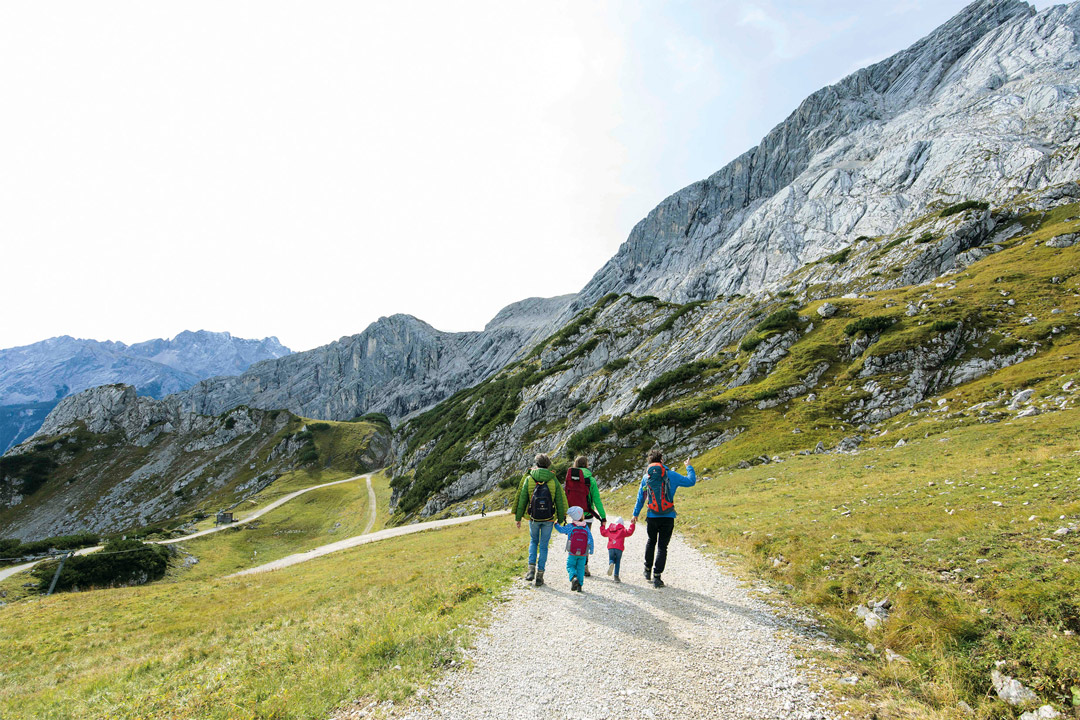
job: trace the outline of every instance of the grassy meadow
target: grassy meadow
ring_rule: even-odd
[[[1080,521],[1080,409],[995,424],[949,427],[894,447],[899,435],[885,435],[856,455],[837,454],[794,456],[783,462],[716,474],[679,494],[679,529],[749,576],[762,578],[796,604],[810,608],[847,652],[831,660],[839,671],[859,677],[858,685],[834,687],[861,716],[880,718],[963,718],[957,702],[967,702],[980,718],[1014,717],[1010,709],[992,696],[989,675],[995,662],[1058,707],[1071,707],[1080,682],[1080,556],[1080,534],[1055,532]],[[893,603],[886,623],[869,631],[851,608],[887,598]],[[903,655],[909,662],[886,662],[885,648]],[[700,467],[715,462],[714,451],[697,459]]]
[[[524,546],[509,522],[492,519],[483,521],[483,543],[477,543],[477,524],[412,535],[351,549],[283,570],[231,580],[192,577],[131,588],[65,594],[26,600],[0,609],[0,636],[4,637],[4,660],[0,674],[0,715],[4,720],[182,718],[323,718],[342,705],[357,700],[402,700],[456,658],[466,625],[483,619],[492,601],[521,566]]]

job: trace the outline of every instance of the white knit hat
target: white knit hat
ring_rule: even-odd
[[[572,520],[577,521],[581,521],[583,517],[583,509],[578,506],[573,506],[568,509],[567,514]]]

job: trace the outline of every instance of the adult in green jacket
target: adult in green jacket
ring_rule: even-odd
[[[537,454],[534,460],[535,466],[521,479],[515,511],[516,524],[520,529],[522,517],[528,517],[530,536],[528,571],[525,577],[526,581],[534,581],[538,587],[542,585],[553,524],[556,520],[561,524],[565,523],[566,512],[568,508],[566,497],[562,486],[550,468],[551,462],[547,454]]]
[[[568,505],[581,507],[584,512],[584,519],[591,535],[591,524],[594,517],[599,518],[602,523],[606,521],[606,515],[595,478],[587,467],[588,461],[587,457],[582,455],[577,457],[572,468],[568,469],[564,485]],[[584,572],[585,577],[591,575],[588,565],[587,557]]]

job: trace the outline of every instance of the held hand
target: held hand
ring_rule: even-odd
[[[521,522],[519,519],[517,522],[516,520],[516,525],[517,529],[520,529],[521,527]]]

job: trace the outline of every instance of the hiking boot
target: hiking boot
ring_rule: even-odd
[[[535,586],[539,587],[544,585],[544,571],[541,570],[536,572],[535,579]]]
[[[536,565],[528,565],[528,571],[524,578],[525,581],[529,582],[533,581],[536,575]]]
[[[644,570],[644,576],[646,580],[651,580],[652,578],[652,572],[651,568],[647,567]]]
[[[581,586],[576,578],[571,579],[570,587],[571,591],[579,591]]]
[[[613,575],[614,570],[615,566],[614,563],[610,563],[608,567],[607,574],[609,576]]]
[[[665,583],[662,581],[660,573],[656,573],[653,577],[653,584],[654,588],[661,588],[665,586]]]
[[[619,575],[614,575],[613,577],[613,581],[616,583],[621,583],[621,581]]]
[[[584,569],[584,576],[587,577],[591,577],[591,574],[588,566],[587,563]]]

